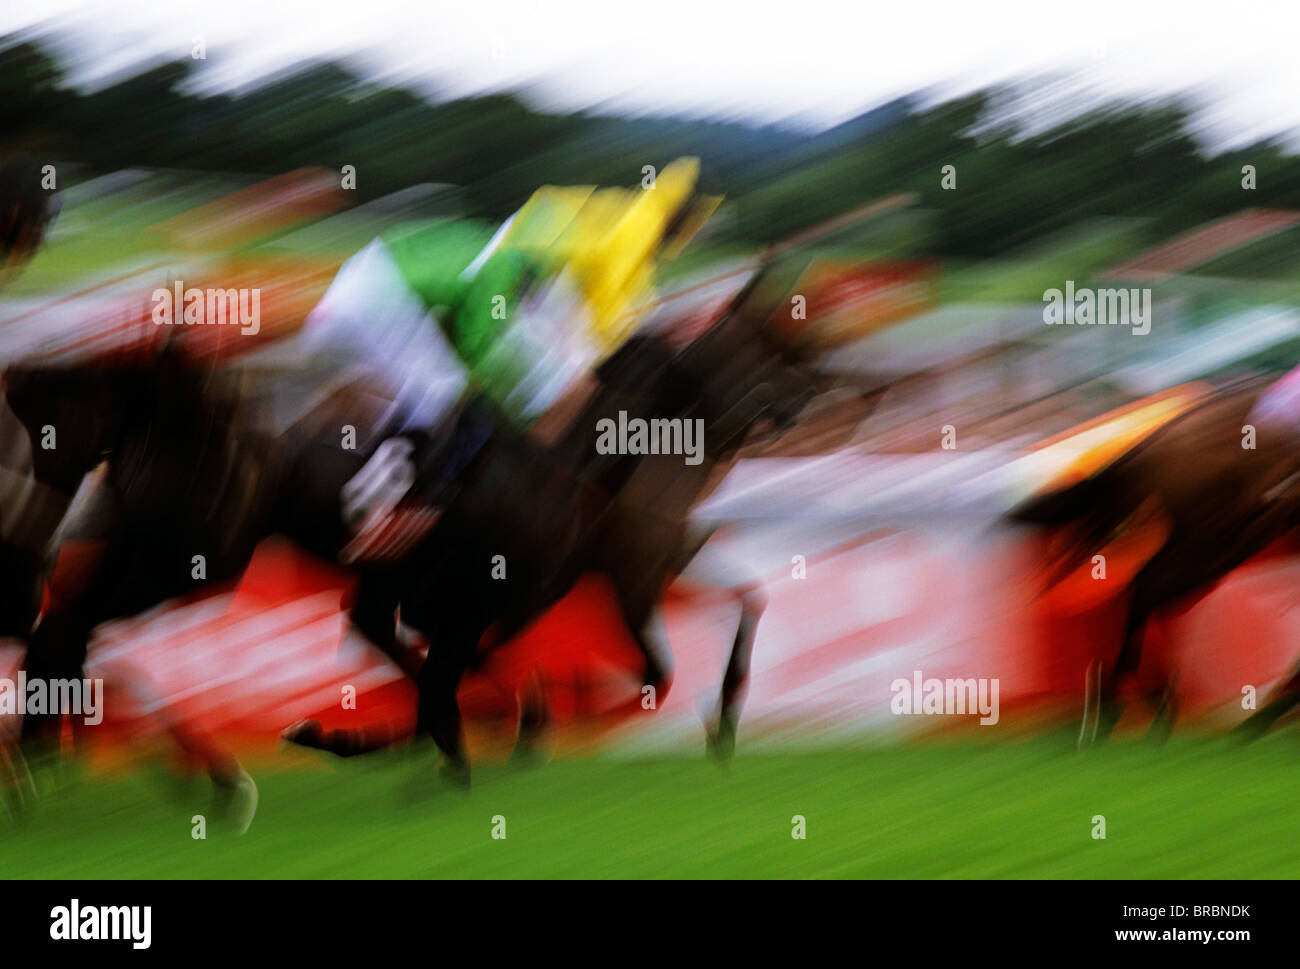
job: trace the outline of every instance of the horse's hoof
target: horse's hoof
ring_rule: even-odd
[[[1123,705],[1115,700],[1103,699],[1086,706],[1077,745],[1080,750],[1094,748],[1102,744],[1109,738],[1123,713]]]
[[[451,786],[467,792],[470,788],[471,774],[468,762],[446,760],[439,769],[440,776]]]
[[[1247,718],[1233,729],[1228,736],[1243,744],[1252,742],[1259,739],[1276,725],[1291,720],[1298,701],[1293,692],[1273,701]]]
[[[294,745],[317,749],[323,749],[324,742],[323,731],[319,721],[311,719],[302,719],[285,728],[280,735],[281,739]]]
[[[1122,703],[1112,700],[1102,702],[1097,720],[1097,729],[1094,744],[1101,744],[1111,736],[1123,713],[1124,708]]]
[[[1173,724],[1166,716],[1152,722],[1145,735],[1145,741],[1157,746],[1164,746],[1169,740],[1172,734]]]
[[[546,759],[545,754],[534,745],[527,742],[518,742],[512,752],[509,761],[511,767],[530,769],[542,766]]]
[[[1246,745],[1257,741],[1267,732],[1269,725],[1252,722],[1255,717],[1250,717],[1234,728],[1229,733],[1229,739],[1242,745]]]
[[[1265,715],[1269,712],[1266,709],[1251,715],[1231,730],[1228,735],[1229,739],[1243,745],[1255,742],[1264,736],[1275,723],[1275,718]]]
[[[236,774],[228,778],[219,779],[215,778],[217,807],[215,814],[232,826],[238,836],[247,832],[256,814],[259,801],[258,789],[252,777],[240,767]]]
[[[20,821],[26,818],[38,799],[35,781],[20,748],[0,741],[0,798],[3,802],[7,814],[15,821]]]
[[[1162,746],[1167,743],[1172,734],[1177,713],[1177,703],[1173,691],[1167,689],[1157,699],[1158,708],[1154,719],[1146,734],[1146,741]]]
[[[30,746],[13,748],[17,761],[21,766],[20,771],[25,775],[26,785],[32,793],[33,801],[56,796],[74,783],[77,776],[69,761],[64,758],[57,747],[38,742]]]
[[[715,724],[706,730],[708,752],[718,763],[726,765],[734,757],[736,736],[736,724],[733,718],[722,716]]]
[[[729,743],[716,731],[709,731],[707,735],[707,750],[711,758],[720,766],[725,767],[729,765],[734,755],[734,742]]]

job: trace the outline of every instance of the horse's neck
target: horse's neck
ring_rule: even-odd
[[[641,456],[621,453],[602,454],[597,446],[601,421],[608,419],[618,422],[623,413],[628,419],[639,418],[648,419],[657,416],[652,400],[647,395],[627,393],[619,389],[603,386],[552,448],[552,453],[560,462],[579,471],[611,492],[620,490],[636,469]]]
[[[716,463],[707,459],[696,465],[685,464],[681,455],[650,455],[637,458],[627,479],[618,492],[618,499],[630,505],[639,507],[666,521],[675,522],[684,521],[710,488]]]

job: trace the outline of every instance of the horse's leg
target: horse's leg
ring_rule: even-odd
[[[643,684],[653,689],[656,705],[666,694],[672,674],[672,655],[658,619],[658,603],[669,578],[679,566],[685,541],[685,523],[666,520],[620,501],[612,507],[598,538],[596,565],[612,583],[622,618],[643,658]]]
[[[387,568],[382,570],[366,569],[359,575],[356,598],[349,613],[353,628],[388,657],[412,680],[417,680],[424,660],[417,649],[398,640],[396,613],[401,595],[398,575],[395,569]],[[325,751],[341,757],[357,756],[392,748],[400,736],[387,724],[325,730],[318,720],[304,719],[291,724],[281,732],[281,739],[299,746]]]
[[[624,586],[616,580],[615,585],[619,607],[625,625],[642,656],[643,665],[642,686],[652,690],[653,708],[666,697],[672,679],[673,662],[670,648],[667,643],[658,607],[658,596]]]
[[[725,591],[738,603],[740,611],[737,627],[728,656],[722,679],[716,720],[707,726],[707,738],[710,752],[724,762],[734,753],[735,737],[748,679],[751,656],[757,627],[767,603],[756,578],[741,568],[715,546],[705,542],[694,555],[681,575],[690,581]]]
[[[1089,734],[1080,733],[1080,745],[1085,746],[1102,742],[1109,737],[1123,713],[1124,705],[1120,698],[1120,690],[1125,680],[1136,673],[1141,663],[1143,641],[1151,611],[1138,597],[1135,589],[1128,612],[1119,655],[1108,670],[1102,661],[1096,664],[1096,678],[1090,685],[1095,687],[1088,700],[1096,703],[1094,726]]]
[[[131,696],[139,708],[159,710],[155,717],[163,733],[167,734],[187,759],[203,765],[214,788],[215,815],[223,817],[232,823],[238,834],[246,833],[256,813],[259,795],[256,784],[234,755],[218,744],[208,732],[197,725],[174,716],[166,707],[152,685],[142,678],[136,677],[129,681],[122,679],[119,687]]]
[[[736,734],[742,705],[747,686],[752,649],[758,623],[766,606],[766,598],[755,588],[737,590],[741,612],[722,682],[717,723],[710,731],[708,737],[710,749],[714,755],[724,760],[729,759],[734,752]]]
[[[281,494],[272,511],[272,529],[288,537],[307,551],[326,559],[337,560],[353,536],[344,521],[340,495],[343,487],[367,462],[362,453],[344,450],[313,440],[297,441],[295,455],[279,486]],[[353,628],[388,657],[409,677],[415,680],[422,660],[417,651],[402,644],[396,636],[396,610],[401,597],[403,572],[400,566],[362,566],[357,568],[356,597],[348,613]],[[303,719],[290,724],[281,733],[281,739],[299,746],[325,751],[341,757],[351,757],[391,748],[400,736],[385,724],[327,730],[316,719]]]
[[[32,629],[38,616],[41,599],[44,564],[43,557],[24,548],[15,543],[0,539],[0,588],[6,591],[0,602],[0,637],[25,638]]]
[[[256,784],[235,756],[199,725],[181,718],[151,693],[152,689],[145,680],[136,680],[128,687],[149,706],[160,711],[158,717],[163,730],[186,756],[202,764],[213,786],[215,815],[225,819],[241,836],[248,830],[256,814],[259,796]],[[170,578],[178,574],[175,559],[164,557],[145,568],[147,587],[152,591],[133,601],[110,588],[108,602],[130,603],[130,612],[134,614],[190,589],[191,583]],[[246,567],[251,554],[251,546],[246,555],[237,554],[228,562],[214,565],[209,580],[217,582],[234,578]],[[141,580],[128,578],[134,588],[141,584]]]
[[[398,598],[391,582],[386,584],[373,571],[364,571],[358,578],[356,598],[349,612],[352,627],[396,664],[406,676],[414,680],[418,674],[421,659],[415,649],[409,649],[399,642],[396,632],[396,613]],[[360,727],[325,730],[317,719],[303,719],[290,724],[280,734],[281,739],[295,745],[327,752],[340,757],[357,756],[391,748],[397,739],[395,732],[386,725],[368,725]]]
[[[1095,741],[1105,740],[1118,721],[1123,709],[1119,697],[1122,681],[1137,674],[1141,663],[1143,639],[1149,619],[1158,611],[1224,576],[1262,549],[1277,533],[1283,519],[1276,513],[1255,520],[1227,538],[1221,534],[1206,535],[1196,522],[1175,522],[1164,545],[1138,572],[1130,586],[1129,610],[1122,648],[1114,666],[1101,675],[1099,715]],[[1167,676],[1164,689],[1147,694],[1146,698],[1157,710],[1157,722],[1153,725],[1155,737],[1167,732],[1167,722],[1174,712],[1175,683]]]
[[[436,633],[421,629],[431,639],[430,653],[418,676],[419,698],[417,733],[428,733],[446,758],[440,772],[454,785],[468,789],[470,781],[470,768],[464,740],[461,714],[457,698],[459,684],[483,631],[482,625],[460,618],[444,624]]]
[[[1147,738],[1162,744],[1166,742],[1172,734],[1179,706],[1179,694],[1177,678],[1169,674],[1165,679],[1163,688],[1154,698],[1155,713],[1153,721],[1147,733]]]
[[[36,786],[20,748],[5,736],[0,736],[0,799],[4,804],[7,812],[11,817],[18,818],[25,814],[37,798]]]
[[[115,615],[100,590],[130,566],[123,554],[124,520],[113,493],[101,482],[89,492],[87,500],[71,511],[64,525],[63,537],[48,583],[49,605],[27,637],[25,668],[29,678],[80,677],[91,632],[98,623]],[[58,745],[62,718],[53,714],[24,717],[20,738],[28,752],[44,755]]]
[[[1297,669],[1284,685],[1278,689],[1268,704],[1253,714],[1236,727],[1233,732],[1234,736],[1246,742],[1256,740],[1278,721],[1300,704],[1300,669]]]
[[[1120,695],[1124,683],[1136,675],[1141,665],[1145,635],[1152,616],[1158,609],[1205,580],[1199,570],[1195,579],[1184,578],[1183,574],[1189,553],[1185,545],[1167,542],[1136,574],[1128,588],[1129,600],[1120,652],[1109,668],[1101,659],[1090,666],[1085,707],[1085,719],[1079,740],[1080,748],[1107,740],[1124,712],[1124,705]],[[1089,716],[1094,719],[1090,728]]]
[[[0,540],[0,588],[7,590],[0,611],[0,637],[26,638],[30,633],[39,613],[44,565],[42,557],[30,552],[14,543]],[[11,816],[21,816],[35,799],[36,791],[34,782],[20,748],[5,731],[0,731],[0,798]]]
[[[1121,649],[1114,663],[1108,668],[1104,662],[1098,661],[1096,687],[1096,727],[1090,736],[1080,735],[1080,746],[1100,743],[1109,737],[1125,710],[1120,694],[1126,683],[1136,677],[1141,665],[1145,635],[1151,618],[1156,612],[1226,571],[1228,567],[1216,547],[1208,547],[1206,538],[1195,524],[1175,520],[1163,545],[1138,571],[1128,587],[1129,602]],[[1173,685],[1166,682],[1166,694]]]
[[[518,737],[511,758],[512,762],[529,765],[536,763],[540,757],[540,742],[550,724],[550,709],[546,698],[544,676],[535,671],[529,674],[519,693],[519,718]]]
[[[1286,682],[1275,691],[1268,704],[1247,718],[1232,731],[1233,736],[1244,742],[1250,742],[1257,739],[1300,704],[1300,667],[1298,665]],[[1300,508],[1286,524],[1292,528],[1300,524]]]
[[[353,626],[371,643],[377,647],[411,679],[416,681],[424,660],[417,649],[407,646],[398,639],[396,614],[401,597],[399,577],[394,569],[375,570],[367,569],[359,574],[356,597],[350,615]]]
[[[192,724],[164,713],[162,719],[164,729],[181,750],[188,756],[202,762],[214,787],[216,812],[230,821],[241,836],[247,831],[256,813],[259,796],[256,784],[235,756],[221,746],[205,731]]]
[[[29,684],[40,681],[47,684],[56,679],[81,679],[90,634],[97,622],[94,614],[74,608],[49,614],[42,619],[29,639],[24,667]],[[62,715],[59,711],[24,715],[20,733],[20,743],[27,758],[46,763],[57,757],[61,741]]]
[[[140,556],[140,549],[126,531],[114,532],[87,576],[80,577],[74,588],[53,599],[58,604],[43,618],[29,641],[27,659],[28,678],[76,678],[82,676],[90,636],[97,626],[113,618],[134,615],[193,588],[187,551],[165,550],[161,554]],[[185,753],[203,763],[214,785],[219,812],[230,818],[241,833],[247,829],[256,810],[257,792],[255,784],[236,759],[196,726],[179,720],[164,711],[158,718],[164,729]],[[59,718],[24,718],[24,739],[27,744],[51,744],[45,733],[54,728],[53,744],[57,747]],[[213,566],[212,582],[230,578],[239,571],[232,562]],[[159,707],[143,682],[132,683],[130,687],[149,706]]]
[[[90,637],[96,625],[122,614],[110,606],[111,598],[100,595],[100,587],[113,573],[103,568],[77,595],[60,603],[44,615],[28,640],[24,668],[29,683],[42,682],[48,685],[55,680],[80,680],[85,677],[84,666]],[[18,756],[29,763],[36,773],[54,787],[61,786],[63,712],[52,710],[42,714],[27,713],[23,718],[19,736]],[[74,732],[74,739],[80,740],[80,734]]]

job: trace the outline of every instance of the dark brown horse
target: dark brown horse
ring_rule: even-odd
[[[1166,534],[1154,555],[1139,569],[1125,590],[1128,610],[1120,652],[1114,662],[1096,661],[1087,681],[1081,746],[1106,738],[1123,712],[1121,694],[1128,678],[1137,675],[1147,623],[1157,611],[1205,590],[1300,523],[1300,443],[1289,429],[1253,424],[1249,414],[1266,384],[1255,379],[1222,388],[1162,426],[1109,466],[1071,487],[1034,498],[1012,511],[1008,518],[1015,523],[1066,528],[1064,551],[1050,575],[1058,578],[1093,555],[1122,529],[1148,517],[1161,520]],[[1144,697],[1157,707],[1157,728],[1167,732],[1174,716],[1175,691],[1170,686]],[[1290,695],[1300,684],[1294,679],[1285,690]]]
[[[651,617],[670,579],[681,571],[703,540],[691,528],[689,513],[722,466],[732,459],[757,428],[788,428],[819,388],[815,376],[767,336],[762,325],[772,306],[760,276],[739,295],[722,321],[678,353],[656,339],[633,340],[601,369],[600,390],[556,447],[544,449],[502,428],[466,468],[466,478],[429,541],[394,569],[364,573],[356,611],[367,634],[378,641],[392,636],[394,609],[400,605],[402,621],[424,631],[434,645],[416,677],[420,688],[419,731],[429,733],[447,757],[447,774],[462,783],[469,779],[456,692],[464,672],[480,660],[485,633],[493,629],[492,642],[504,642],[566,594],[583,572],[608,576],[624,621],[645,660],[645,685],[659,692],[667,688],[667,649],[651,637]],[[686,462],[681,454],[604,453],[597,445],[599,421],[618,421],[621,413],[629,420],[699,421],[703,429],[701,461]],[[762,598],[754,587],[737,590],[741,613],[709,737],[713,752],[724,755],[731,750]],[[389,744],[387,732],[367,736],[364,730],[323,733],[310,722],[293,726],[288,739],[341,754],[365,753]],[[494,575],[490,565],[496,555],[507,564],[506,577]]]
[[[236,396],[216,390],[216,376],[165,361],[64,368],[39,365],[13,366],[5,372],[6,401],[30,437],[31,487],[40,498],[33,521],[56,524],[83,480],[106,456],[94,527],[102,529],[103,551],[80,586],[56,598],[32,629],[35,614],[14,632],[27,640],[26,672],[30,680],[79,679],[92,629],[109,619],[131,615],[196,588],[195,556],[203,557],[202,582],[229,580],[240,574],[266,524],[270,498],[278,484],[263,450],[237,434]],[[217,789],[220,810],[245,828],[256,805],[256,788],[235,759],[189,725],[162,716],[166,729],[188,754],[204,763]],[[26,762],[57,763],[61,717],[49,714],[23,717],[24,757],[10,756],[11,796],[22,793]],[[44,555],[34,560],[22,586],[17,612],[28,606],[27,588],[45,577]]]
[[[567,444],[549,450],[490,420],[488,437],[461,470],[433,533],[395,567],[360,565],[361,589],[355,619],[382,649],[392,649],[395,604],[405,621],[435,644],[420,673],[420,723],[446,753],[453,777],[468,779],[454,689],[490,625],[509,636],[562,596],[585,570],[609,576],[628,626],[646,656],[646,683],[664,687],[667,672],[644,627],[664,586],[697,539],[689,535],[686,512],[707,483],[712,466],[736,452],[756,425],[789,423],[813,392],[807,377],[756,331],[751,313],[738,311],[681,355],[631,350],[614,364],[590,414],[616,418],[618,410],[705,422],[705,462],[692,466],[678,456],[600,455],[588,440],[595,426],[582,424]],[[337,557],[350,536],[340,510],[340,490],[367,455],[319,441],[271,437],[249,426],[226,382],[173,356],[140,365],[70,370],[36,367],[9,370],[8,399],[35,442],[47,425],[60,432],[58,448],[32,451],[38,481],[66,495],[107,456],[108,546],[87,582],[43,617],[29,641],[29,673],[54,678],[78,676],[94,626],[196,588],[198,582],[233,578],[241,572],[259,538],[278,531],[323,557]],[[746,613],[727,669],[716,736],[727,738],[733,729],[754,618]],[[645,468],[670,466],[670,489],[637,489]],[[28,742],[35,742],[52,727],[35,718],[23,725]],[[499,555],[507,562],[506,579],[493,575],[492,560]],[[197,580],[191,563],[203,554],[207,573]]]

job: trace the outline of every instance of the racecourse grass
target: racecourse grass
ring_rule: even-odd
[[[373,760],[257,768],[262,804],[251,831],[239,839],[213,824],[205,841],[191,838],[191,818],[207,809],[206,784],[185,790],[150,772],[82,780],[49,797],[20,825],[0,817],[0,875],[9,878],[436,878],[887,877],[946,878],[1291,878],[1300,874],[1300,840],[1295,837],[1300,779],[1298,739],[1286,732],[1244,749],[1222,740],[1181,740],[1159,749],[1126,739],[1085,755],[1074,752],[1063,737],[1013,745],[958,744],[777,753],[743,750],[726,772],[701,756],[559,760],[531,769],[484,764],[469,794],[442,787],[428,755],[392,755]],[[806,840],[791,838],[793,815],[806,818]],[[1106,816],[1106,840],[1093,839],[1094,815]],[[505,817],[506,839],[490,837],[496,815]]]

